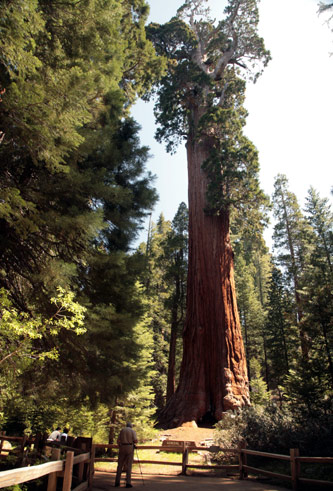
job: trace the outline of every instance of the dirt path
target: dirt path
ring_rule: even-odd
[[[144,474],[142,479],[141,475],[134,474],[132,477],[133,488],[141,491],[169,491],[173,490],[180,491],[222,491],[287,491],[286,488],[244,480],[246,481],[233,480],[226,478],[190,476],[170,476],[152,475]],[[115,473],[96,472],[94,477],[92,491],[109,491],[114,484]],[[122,478],[121,487],[125,487],[125,482]]]

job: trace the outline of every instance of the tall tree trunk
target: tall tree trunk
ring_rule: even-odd
[[[330,378],[331,378],[332,386],[333,388],[333,363],[332,359],[331,352],[328,339],[327,327],[326,323],[322,322],[321,324],[325,343],[325,348],[329,366]]]
[[[284,196],[282,194],[282,204],[283,202],[285,220],[288,242],[289,249],[291,260],[291,271],[293,279],[294,285],[294,292],[296,308],[296,323],[299,327],[300,339],[302,355],[304,360],[308,360],[309,344],[306,333],[303,326],[301,322],[303,317],[303,310],[301,297],[299,291],[299,279],[298,270],[294,245],[292,237],[291,228],[288,215],[287,206],[285,202]]]
[[[178,327],[179,322],[178,319],[178,310],[180,298],[180,279],[177,275],[176,284],[176,289],[172,304],[171,319],[171,332],[170,337],[169,358],[168,365],[167,388],[166,401],[168,401],[175,392],[175,377],[176,355],[176,350]]]
[[[225,411],[238,408],[249,403],[249,392],[246,363],[235,292],[233,254],[230,242],[229,225],[229,211],[224,211],[218,216],[210,216],[204,213],[207,182],[205,174],[201,167],[203,163],[208,157],[211,143],[209,139],[198,141],[194,136],[194,130],[189,136],[187,144],[189,187],[189,265],[187,287],[187,312],[183,340],[183,358],[181,367],[179,384],[174,396],[170,398],[159,419],[161,424],[166,427],[176,427],[184,422],[194,420],[198,422],[207,416],[219,421]],[[193,120],[196,129],[200,115],[196,110]]]

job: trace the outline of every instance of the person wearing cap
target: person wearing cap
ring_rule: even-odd
[[[117,441],[119,447],[118,462],[116,477],[115,482],[115,487],[119,487],[122,469],[126,464],[126,488],[130,488],[133,487],[131,483],[131,476],[132,466],[134,454],[134,445],[138,442],[137,438],[136,433],[132,428],[132,424],[128,422],[125,427],[120,432]]]

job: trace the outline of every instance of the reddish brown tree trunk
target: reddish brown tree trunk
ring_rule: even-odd
[[[187,313],[183,339],[183,358],[181,368],[179,386],[160,415],[160,423],[166,427],[174,427],[191,420],[199,421],[208,414],[216,420],[220,420],[224,411],[238,408],[249,403],[249,393],[246,363],[235,292],[233,254],[230,242],[229,227],[229,212],[225,211],[218,216],[210,216],[204,213],[207,181],[201,166],[208,156],[210,144],[209,140],[198,142],[194,137],[190,136],[187,143],[189,190],[189,266],[187,288]],[[200,114],[196,114],[193,122],[197,123]]]

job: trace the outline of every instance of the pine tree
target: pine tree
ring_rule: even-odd
[[[264,366],[264,354],[263,349],[264,343],[263,336],[263,326],[265,322],[265,316],[264,311],[259,299],[258,291],[256,290],[254,281],[255,271],[253,264],[247,265],[243,257],[239,257],[236,261],[236,274],[237,296],[237,301],[243,333],[248,372],[249,376],[250,390],[251,392],[251,382],[252,376],[250,368],[250,360],[254,358]]]
[[[164,252],[164,245],[171,230],[171,222],[165,220],[163,214],[161,214],[156,225],[152,223],[149,235],[149,239],[148,244],[141,244],[140,249],[143,254],[147,253],[146,262],[146,271],[144,276],[142,282],[146,286],[147,306],[147,322],[149,323],[151,332],[153,336],[153,351],[154,369],[155,373],[152,381],[155,397],[153,401],[158,411],[164,406],[166,398],[168,363],[168,351],[170,335],[171,314],[168,302],[172,294],[172,286],[170,289],[166,276],[166,271],[170,263],[169,259]]]
[[[185,203],[181,203],[172,222],[172,229],[169,233],[163,247],[165,257],[169,260],[169,265],[166,270],[165,277],[171,291],[170,298],[166,300],[166,306],[170,308],[171,312],[170,340],[168,366],[167,390],[166,401],[174,394],[176,387],[176,379],[179,369],[179,363],[177,363],[181,354],[181,349],[179,343],[184,326],[186,307],[186,290],[188,247],[188,210]]]
[[[287,178],[283,175],[277,175],[274,186],[275,190],[273,196],[274,215],[277,221],[274,227],[274,248],[279,250],[280,252],[277,258],[278,263],[283,266],[287,283],[293,293],[295,301],[295,316],[294,323],[299,326],[302,355],[305,359],[308,356],[309,344],[301,322],[303,315],[303,300],[300,292],[302,287],[302,275],[306,266],[308,252],[307,247],[307,239],[308,227],[304,217],[299,207],[295,194],[289,191]]]
[[[269,390],[276,389],[281,385],[292,366],[295,355],[295,348],[292,347],[295,343],[292,326],[288,320],[288,312],[290,312],[290,299],[288,293],[283,284],[283,278],[280,270],[275,267],[272,272],[271,280],[268,295],[267,314],[265,326],[265,331],[269,370],[268,371],[268,380],[267,382]]]
[[[1,188],[0,218],[2,285],[9,290],[17,306],[26,311],[38,292],[46,293],[58,284],[66,286],[76,280],[78,264],[82,263],[93,238],[111,222],[103,221],[103,211],[99,201],[101,184],[106,190],[107,184],[102,167],[94,178],[94,187],[90,186],[91,170],[82,166],[82,160],[96,148],[110,146],[113,137],[113,150],[122,137],[119,133],[120,120],[136,94],[142,94],[155,79],[162,62],[154,54],[152,44],[145,39],[144,26],[148,13],[146,4],[142,1],[117,3],[113,0],[101,1],[87,0],[83,9],[73,0],[60,3],[53,1],[17,1],[4,3],[1,16],[3,52],[0,74],[1,88],[5,90],[0,107],[2,138],[0,152],[2,164],[0,172]],[[141,180],[141,192],[137,187],[126,192],[145,194],[144,186],[152,180]],[[133,124],[123,125],[122,132],[133,131]],[[132,206],[132,227],[142,211],[134,218]],[[124,204],[129,199],[124,192],[121,198]],[[152,196],[147,196],[147,207],[151,206]],[[135,57],[141,60],[132,66]],[[100,138],[104,128],[104,140]]]
[[[321,199],[318,193],[311,187],[308,193],[305,210],[308,223],[312,228],[312,234],[308,236],[311,241],[311,255],[306,268],[304,286],[302,292],[305,299],[305,314],[304,325],[311,340],[311,357],[317,359],[322,366],[322,371],[327,374],[328,380],[322,383],[323,387],[328,384],[333,388],[333,334],[332,327],[333,305],[332,289],[333,283],[332,257],[333,251],[333,216],[330,205],[327,199]],[[325,356],[321,356],[324,351]]]
[[[114,403],[115,399],[138,387],[141,346],[135,339],[135,327],[144,310],[136,284],[141,268],[140,259],[129,254],[130,245],[142,220],[156,200],[156,193],[152,186],[152,176],[144,170],[149,150],[139,144],[137,124],[128,117],[128,110],[137,95],[143,95],[161,73],[163,58],[156,57],[152,43],[146,39],[144,26],[148,13],[146,1],[85,0],[84,5],[75,1],[14,0],[4,2],[0,21],[3,53],[0,68],[1,101],[0,106],[1,141],[0,198],[1,273],[0,282],[8,291],[16,309],[32,315],[40,313],[45,316],[52,311],[50,299],[59,285],[76,291],[80,301],[87,309],[85,324],[87,331],[80,339],[68,332],[59,336],[56,342],[59,353],[59,361],[27,369],[20,381],[20,390],[36,401],[42,390],[45,398],[51,397],[51,392],[70,397],[70,403],[80,405],[88,396],[91,403]],[[55,340],[48,336],[44,341],[43,350],[54,348]]]

